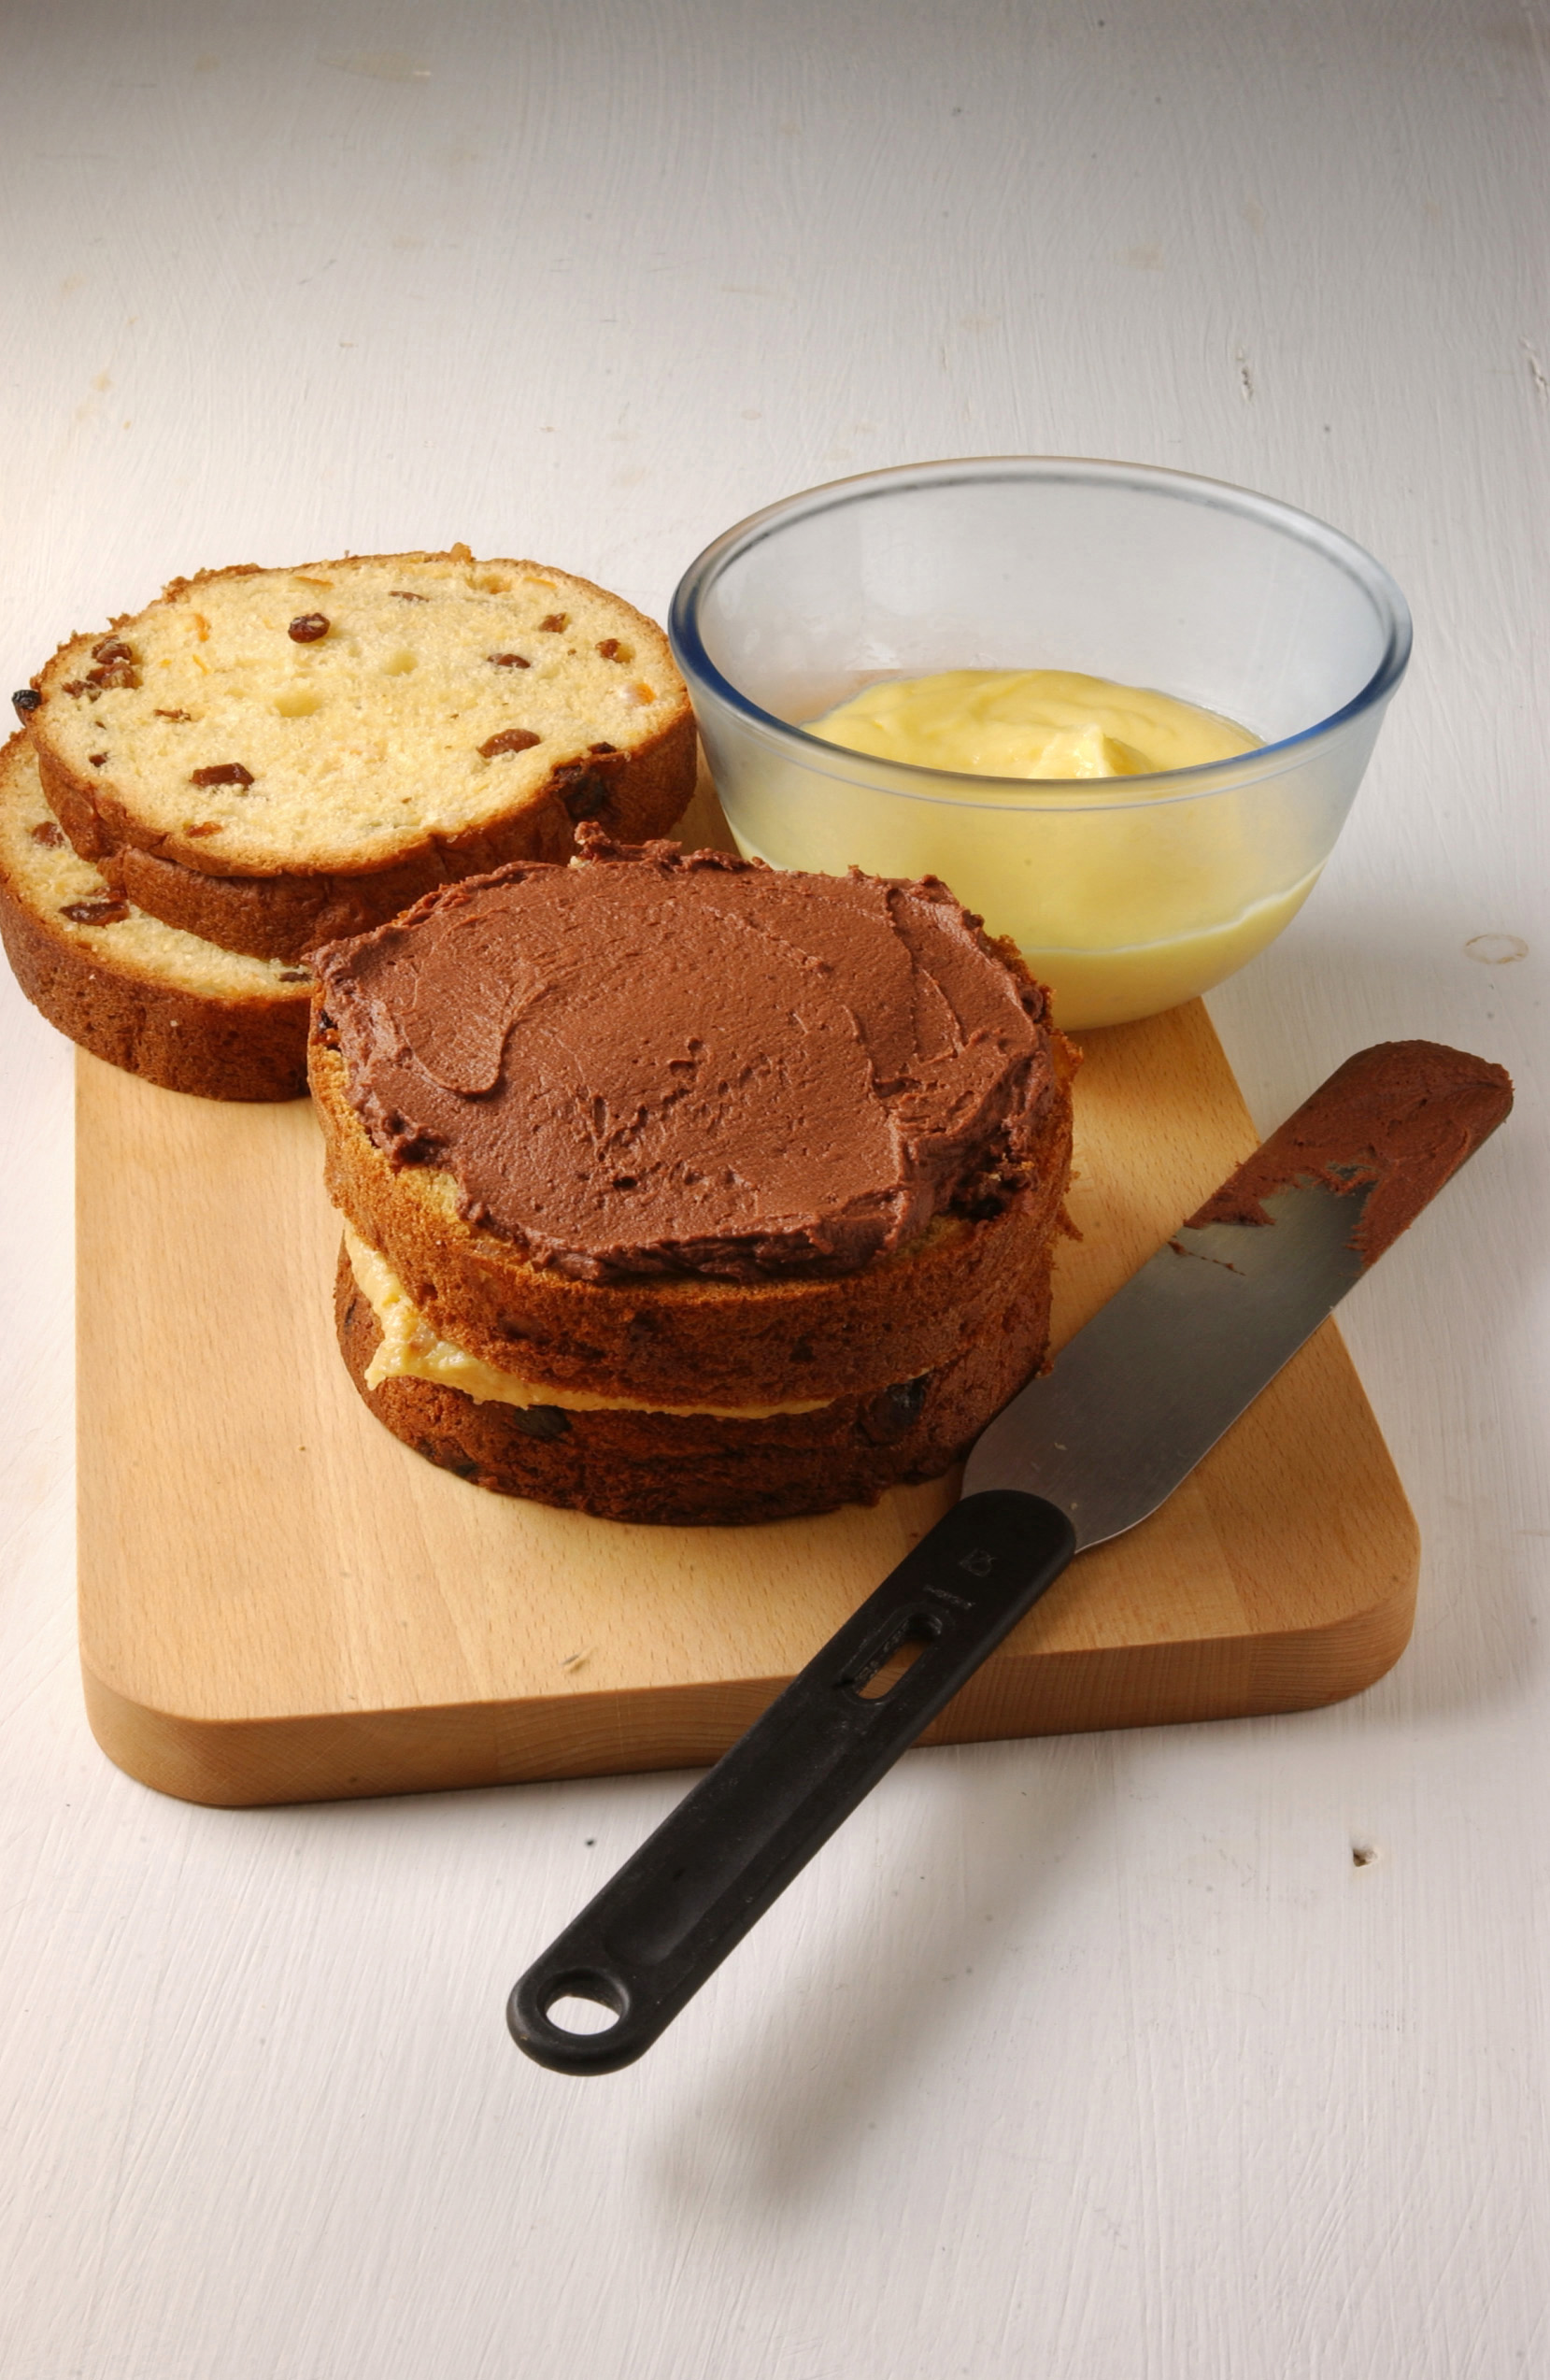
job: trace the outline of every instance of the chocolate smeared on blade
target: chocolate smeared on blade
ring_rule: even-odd
[[[1349,1245],[1367,1265],[1377,1260],[1411,1224],[1450,1176],[1504,1120],[1513,1104],[1513,1086],[1504,1067],[1438,1044],[1416,1040],[1375,1045],[1348,1059],[1188,1220],[1187,1229],[1221,1222],[1270,1223],[1263,1201],[1298,1181],[1315,1180],[1341,1193],[1369,1190]]]

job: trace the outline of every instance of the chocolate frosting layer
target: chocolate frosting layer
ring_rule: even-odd
[[[520,863],[430,895],[399,921],[315,952],[324,1030],[335,1035],[363,1126],[395,1163],[432,1162],[456,1177],[462,1215],[516,1243],[532,1261],[587,1280],[680,1272],[738,1281],[855,1271],[917,1235],[938,1212],[996,1213],[1026,1189],[1054,1076],[1043,993],[941,884],[781,873],[720,852],[683,853],[668,843],[628,851],[590,830],[584,862],[570,867]]]
[[[1315,1179],[1341,1193],[1369,1190],[1350,1242],[1366,1265],[1375,1261],[1415,1219],[1450,1176],[1505,1119],[1514,1102],[1511,1079],[1500,1064],[1426,1041],[1375,1044],[1347,1060],[1188,1220],[1189,1227],[1222,1222],[1271,1223],[1262,1201],[1301,1179]]]

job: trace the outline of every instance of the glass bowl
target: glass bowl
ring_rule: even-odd
[[[1410,613],[1389,574],[1350,539],[1309,516],[1259,494],[1160,468],[1084,460],[1010,457],[941,462],[852,477],[799,494],[732,527],[700,555],[675,591],[669,623],[722,805],[741,850],[787,868],[942,877],[993,933],[1011,935],[1053,993],[1058,1022],[1077,1029],[1153,1014],[1220,983],[1277,934],[1308,895],[1339,834],[1411,648]],[[1262,743],[1232,760],[1140,777],[1034,783],[917,767],[851,752],[803,732],[808,723],[873,680],[962,668],[1066,669],[1175,695],[1248,728]]]

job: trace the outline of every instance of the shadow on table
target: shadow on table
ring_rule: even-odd
[[[661,2182],[672,2200],[699,2204],[708,2190],[756,2208],[799,2201],[818,2189],[831,2160],[853,2155],[903,2085],[940,2066],[988,1988],[1004,1983],[1005,1960],[1027,1954],[1031,1973],[1045,1959],[1059,1903],[1101,1866],[1116,1768],[1135,1737],[1107,1734],[1045,1740],[1036,1746],[957,1746],[929,1751],[931,1793],[917,1793],[879,1829],[881,1865],[861,1906],[835,1913],[829,1903],[764,2002],[741,2001],[735,2058],[712,2076],[705,2098],[671,2132],[659,2152]],[[911,1793],[907,1771],[879,1788],[880,1793]],[[905,1830],[917,1812],[926,1813],[919,1833]],[[787,1920],[803,1920],[789,1900],[781,1904]]]

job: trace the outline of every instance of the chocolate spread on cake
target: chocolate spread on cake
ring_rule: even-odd
[[[352,1103],[371,1138],[397,1163],[432,1162],[456,1177],[462,1215],[517,1244],[531,1261],[590,1281],[675,1271],[743,1282],[788,1275],[849,1273],[909,1241],[941,1211],[994,1214],[1025,1190],[1054,1076],[1043,995],[940,883],[787,874],[720,852],[682,853],[669,843],[629,851],[585,829],[586,859],[573,867],[520,863],[430,895],[402,919],[315,953],[324,1013],[346,1063]]]
[[[1514,1101],[1510,1076],[1499,1064],[1427,1041],[1379,1044],[1353,1056],[1191,1217],[1188,1228],[1217,1222],[1270,1223],[1263,1200],[1300,1180],[1319,1180],[1340,1193],[1369,1190],[1350,1244],[1365,1263],[1374,1261],[1413,1221],[1444,1183],[1507,1116]]]

